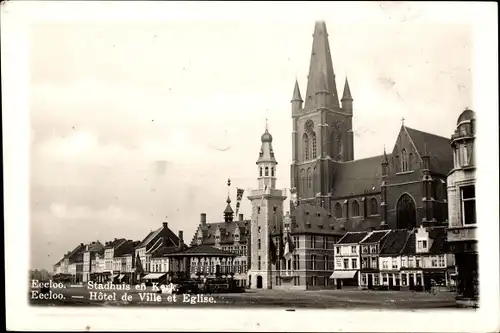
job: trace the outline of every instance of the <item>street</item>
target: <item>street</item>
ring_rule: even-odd
[[[51,299],[38,299],[39,295],[30,293],[29,297],[31,305],[52,306],[122,306],[126,305],[135,306],[186,306],[191,307],[196,306],[249,307],[281,307],[289,309],[300,308],[352,308],[405,309],[456,308],[454,294],[450,292],[440,292],[435,295],[424,292],[398,291],[337,290],[294,291],[276,290],[249,290],[245,293],[200,295],[179,295],[159,294],[152,291],[150,287],[146,290],[135,290],[133,285],[129,291],[117,290],[88,290],[85,286],[51,290]]]

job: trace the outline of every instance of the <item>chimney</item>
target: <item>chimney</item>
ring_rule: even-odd
[[[243,221],[243,216],[244,218],[243,214],[239,214],[239,221]]]
[[[168,223],[167,222],[163,222],[163,224],[162,222],[163,228],[168,228]]]
[[[202,227],[206,226],[206,213],[201,213],[200,216],[200,223],[202,226]]]
[[[178,233],[179,243],[179,248],[182,249],[184,244],[183,239],[183,232],[181,229]]]
[[[84,243],[79,244],[82,246],[84,246]]]

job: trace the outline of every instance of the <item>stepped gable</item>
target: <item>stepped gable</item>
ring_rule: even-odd
[[[215,235],[218,227],[220,230],[220,244],[234,244],[234,233],[238,225],[240,232],[240,243],[246,243],[246,239],[250,232],[250,220],[237,220],[239,221],[225,222],[217,222],[207,223],[205,227],[199,226],[202,230],[203,238],[203,244],[210,245],[215,245]],[[196,242],[197,231],[193,239],[194,243],[192,242],[193,246]]]
[[[331,194],[333,198],[339,198],[359,195],[363,195],[367,193],[376,193],[380,192],[382,169],[381,163],[384,155],[370,157],[336,164],[336,168],[334,176],[334,187],[332,190]]]
[[[451,140],[449,138],[443,137],[433,134],[410,128],[405,126],[406,131],[413,142],[421,158],[426,152],[429,154],[430,160],[430,168],[431,172],[446,176],[449,171],[453,169],[453,153],[450,144]]]
[[[382,246],[379,255],[396,255],[401,253],[406,244],[409,234],[408,230],[404,229],[398,229],[394,230],[391,230],[389,234],[385,238],[383,246]]]

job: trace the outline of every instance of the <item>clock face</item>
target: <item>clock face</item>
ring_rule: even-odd
[[[305,130],[306,132],[310,132],[314,130],[314,125],[313,121],[309,119],[309,120],[306,121],[305,126]]]

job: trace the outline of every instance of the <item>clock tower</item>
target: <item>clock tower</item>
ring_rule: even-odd
[[[251,202],[252,206],[251,227],[251,244],[249,280],[251,289],[271,289],[273,285],[273,271],[276,271],[276,264],[273,260],[271,254],[270,238],[271,234],[281,232],[282,227],[283,209],[283,203],[286,198],[283,194],[282,190],[276,188],[277,163],[272,146],[272,137],[269,132],[266,123],[266,129],[264,133],[261,137],[261,147],[257,163],[257,181],[258,188],[252,191],[248,198]]]

